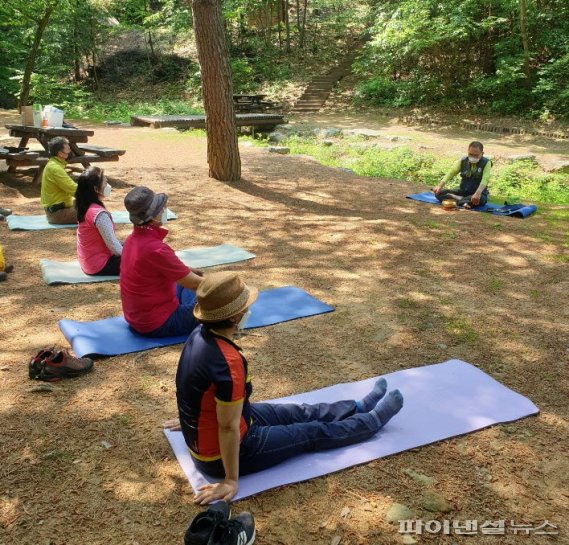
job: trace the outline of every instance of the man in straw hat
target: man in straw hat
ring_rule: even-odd
[[[177,257],[171,247],[163,241],[169,231],[165,227],[167,219],[167,195],[163,193],[154,193],[151,189],[141,186],[131,190],[124,199],[125,206],[134,225],[132,233],[125,241],[122,253],[120,271],[120,296],[125,319],[131,328],[139,334],[150,337],[165,337],[189,334],[196,326],[197,322],[192,312],[195,302],[195,291],[202,280],[202,272],[190,269]]]
[[[231,337],[243,327],[249,314],[248,309],[257,297],[257,289],[248,286],[233,272],[210,273],[198,287],[194,314],[201,323],[191,334],[181,354],[176,378],[179,419],[165,424],[169,427],[180,426],[196,467],[206,474],[223,479],[218,483],[205,485],[198,490],[194,497],[195,503],[204,504],[220,499],[230,501],[238,491],[238,477],[268,468],[301,453],[339,447],[363,441],[371,437],[402,408],[403,400],[401,393],[395,390],[386,395],[387,385],[385,379],[379,379],[370,393],[361,400],[349,400],[312,405],[249,403],[252,390],[246,359]]]

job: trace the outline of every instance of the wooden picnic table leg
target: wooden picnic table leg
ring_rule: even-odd
[[[25,134],[21,137],[18,147],[23,148],[27,146],[30,136]],[[14,161],[13,163],[8,165],[8,172],[12,174],[16,172],[16,164]]]
[[[46,165],[40,165],[42,166],[38,166],[38,168],[35,173],[33,177],[32,184],[39,185],[41,184],[42,177],[45,166]]]

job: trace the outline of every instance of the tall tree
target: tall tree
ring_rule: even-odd
[[[209,176],[222,181],[238,181],[242,175],[235,120],[231,71],[222,17],[220,0],[192,0],[192,8],[196,41],[201,72],[202,93],[206,117],[207,143],[207,158],[209,166]]]
[[[12,8],[17,14],[34,25],[34,34],[31,46],[27,55],[19,99],[18,104],[19,110],[27,104],[30,94],[30,87],[32,75],[39,52],[42,38],[53,12],[59,3],[58,0],[27,2],[18,2],[9,0],[5,0],[5,5]]]

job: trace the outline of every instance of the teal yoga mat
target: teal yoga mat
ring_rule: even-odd
[[[229,244],[223,244],[217,246],[182,250],[175,253],[187,265],[194,268],[205,268],[244,261],[255,258],[255,254]],[[84,274],[77,261],[69,262],[63,262],[41,259],[40,265],[44,281],[49,285],[105,282],[118,280],[119,276],[93,276]]]
[[[77,224],[59,225],[53,225],[48,223],[45,215],[20,216],[12,214],[6,218],[8,227],[11,230],[38,230],[61,229],[73,229],[77,227]],[[131,224],[128,212],[124,210],[120,211],[112,212],[112,217],[115,224]],[[177,218],[177,215],[168,208],[168,220],[173,220]]]

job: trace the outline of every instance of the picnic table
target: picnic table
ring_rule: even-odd
[[[15,172],[18,167],[38,166],[38,168],[34,175],[34,182],[39,182],[43,170],[49,159],[48,144],[51,139],[57,136],[62,136],[68,139],[71,150],[70,155],[67,160],[67,164],[81,164],[84,168],[95,162],[117,161],[127,151],[88,144],[89,137],[94,136],[94,130],[90,130],[73,127],[45,127],[41,128],[24,125],[5,125],[11,135],[20,138],[18,146],[14,148],[0,147],[0,159],[6,160],[9,172]],[[25,149],[30,139],[37,140],[44,149],[36,152]]]
[[[274,107],[275,103],[268,101],[264,101],[266,94],[234,94],[233,96],[234,106],[236,111],[263,111]]]

